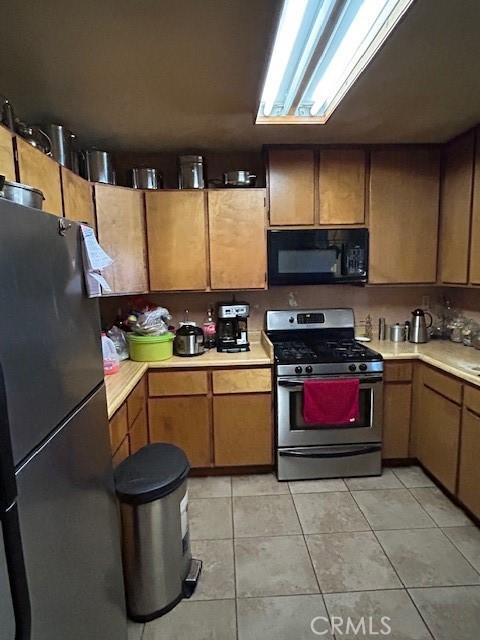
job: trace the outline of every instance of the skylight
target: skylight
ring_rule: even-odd
[[[256,124],[289,124],[302,123],[322,124],[327,121],[343,97],[372,59],[405,12],[414,0],[284,0],[283,6],[265,81]]]

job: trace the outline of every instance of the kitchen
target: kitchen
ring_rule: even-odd
[[[91,427],[75,445],[81,458],[100,447],[116,471],[149,443],[175,444],[185,452],[190,467],[188,512],[192,555],[204,562],[196,591],[167,613],[146,623],[128,621],[130,638],[308,638],[317,636],[311,620],[384,615],[391,618],[392,638],[475,638],[480,620],[480,475],[478,470],[480,397],[480,286],[479,136],[477,6],[469,0],[454,8],[447,0],[412,3],[369,64],[329,113],[326,123],[287,121],[278,97],[270,112],[260,95],[284,2],[233,3],[183,1],[175,7],[150,1],[141,11],[131,2],[74,5],[50,0],[41,8],[22,2],[5,18],[1,33],[16,62],[2,72],[3,124],[0,129],[0,175],[43,192],[43,212],[3,224],[3,303],[13,314],[1,322],[10,344],[0,347],[10,413],[32,421],[37,407],[48,407],[38,442],[91,392],[107,393],[96,419],[105,424],[102,444]],[[87,343],[77,336],[75,310],[59,288],[57,317],[45,302],[59,282],[51,265],[43,285],[38,272],[28,285],[28,269],[11,270],[19,258],[47,260],[47,239],[43,253],[30,235],[40,217],[68,245],[77,221],[89,224],[112,263],[100,271],[112,291],[84,303],[91,311],[98,303],[101,319],[88,315]],[[123,328],[158,307],[169,310],[163,321],[177,337],[160,347],[169,359],[121,360],[117,374],[88,376],[84,373],[100,352],[100,329]],[[36,578],[45,579],[45,566],[35,573],[21,490],[19,507],[32,609],[32,640],[61,637],[88,638],[105,624],[93,608],[90,625],[71,624],[94,605],[87,598],[58,619],[58,632],[48,627],[50,606],[36,594]],[[106,553],[99,524],[94,556],[109,555],[93,574],[86,560],[75,584],[63,576],[51,594],[65,609],[83,580],[100,593],[102,571],[115,591],[114,638],[126,635],[119,538]],[[78,175],[76,165],[47,154],[40,129],[56,121],[76,133],[80,164],[90,155],[90,174]],[[42,336],[58,326],[58,343],[69,347],[55,362],[39,343],[31,353],[36,375],[30,378],[27,344],[12,340],[24,308],[39,310],[29,330]],[[304,419],[307,389],[340,381],[348,383],[331,403],[329,419]],[[65,513],[91,545],[91,505],[79,492]],[[27,484],[33,441],[14,451],[18,490]],[[104,526],[114,532],[117,505],[111,500],[103,507]],[[62,29],[45,40],[38,27],[56,19]],[[80,557],[70,547],[62,560],[73,574]],[[219,349],[201,347],[214,321]],[[61,528],[64,550],[75,540],[75,527]],[[159,75],[138,68],[149,55]],[[306,17],[323,3],[305,2]],[[346,427],[337,413],[353,408]],[[31,396],[31,407],[21,405],[16,394]],[[34,508],[46,498],[31,489]],[[76,391],[63,405],[70,382]],[[347,385],[355,400],[346,408]],[[246,180],[245,187],[228,186],[231,181]],[[352,12],[364,4],[349,2]]]

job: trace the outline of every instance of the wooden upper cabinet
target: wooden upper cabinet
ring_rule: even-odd
[[[369,216],[370,238],[370,253],[369,282],[374,283],[436,283],[438,210],[439,206],[439,151],[432,147],[390,147],[371,151],[370,187],[370,211]]]
[[[269,218],[271,226],[282,225],[313,225],[315,221],[314,176],[314,153],[312,149],[277,149],[271,148],[268,153],[268,169],[269,203],[270,209]]]
[[[477,140],[475,156],[474,177],[472,207],[471,237],[470,254],[470,277],[469,279],[472,284],[480,284],[480,145]],[[477,128],[477,135],[480,135],[480,133]]]
[[[93,200],[92,187],[89,182],[66,168],[62,166],[61,171],[63,198],[63,211],[65,217],[75,221],[84,222],[95,228],[95,218]]]
[[[104,270],[104,274],[114,293],[127,293],[144,292],[148,290],[146,262],[144,211],[143,193],[138,190],[103,184],[94,184],[96,213],[99,243],[114,261],[112,265]]]
[[[363,224],[365,220],[365,175],[366,155],[363,149],[322,149],[320,153],[319,174],[319,224]]]
[[[1,125],[0,126],[0,174],[5,176],[6,180],[11,181],[16,181],[15,167],[13,147],[13,137],[11,131],[7,128]]]
[[[45,198],[43,205],[43,210],[58,216],[63,216],[62,194],[60,172],[60,166],[57,162],[29,144],[29,143],[17,136],[16,141],[18,158],[19,178],[21,182],[36,188],[42,191]]]
[[[158,191],[146,193],[146,213],[149,260],[150,288],[155,291],[182,290],[205,290],[207,286],[206,212],[205,203],[205,194],[200,191]]]
[[[445,145],[443,160],[444,168],[441,192],[441,226],[439,272],[441,281],[447,283],[467,284],[468,280],[468,264],[473,172],[475,134],[473,130]]]
[[[210,269],[211,289],[260,289],[265,287],[266,281],[265,197],[265,189],[232,189],[228,190],[209,191],[208,195],[209,227]]]

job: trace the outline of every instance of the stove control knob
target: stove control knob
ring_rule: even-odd
[[[296,366],[295,369],[295,373],[300,374],[301,374],[303,370],[302,367],[298,366]]]
[[[359,368],[362,371],[366,371],[368,367],[367,366],[366,364],[361,364],[360,363]]]
[[[349,369],[351,372],[355,372],[357,367],[356,366],[355,364],[351,364],[349,365]]]
[[[312,366],[307,366],[306,368],[306,372],[307,374],[311,374],[313,371],[313,370]]]
[[[293,324],[295,320],[296,319],[292,316],[290,316],[289,319],[289,323]]]

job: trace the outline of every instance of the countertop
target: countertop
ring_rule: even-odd
[[[472,384],[480,386],[480,350],[443,340],[434,340],[424,344],[414,344],[407,342],[396,343],[388,341],[373,340],[365,345],[382,354],[385,360],[408,359],[416,359],[438,368],[450,374],[458,377]],[[474,368],[478,367],[478,371]]]
[[[203,368],[207,367],[214,368],[245,366],[268,366],[272,364],[273,356],[270,343],[258,334],[259,341],[250,343],[250,351],[239,353],[220,353],[213,349],[206,352],[200,356],[189,358],[174,356],[168,360],[153,362],[137,362],[126,360],[121,363],[119,372],[105,377],[108,417],[110,418],[120,407],[148,369],[182,369]]]

